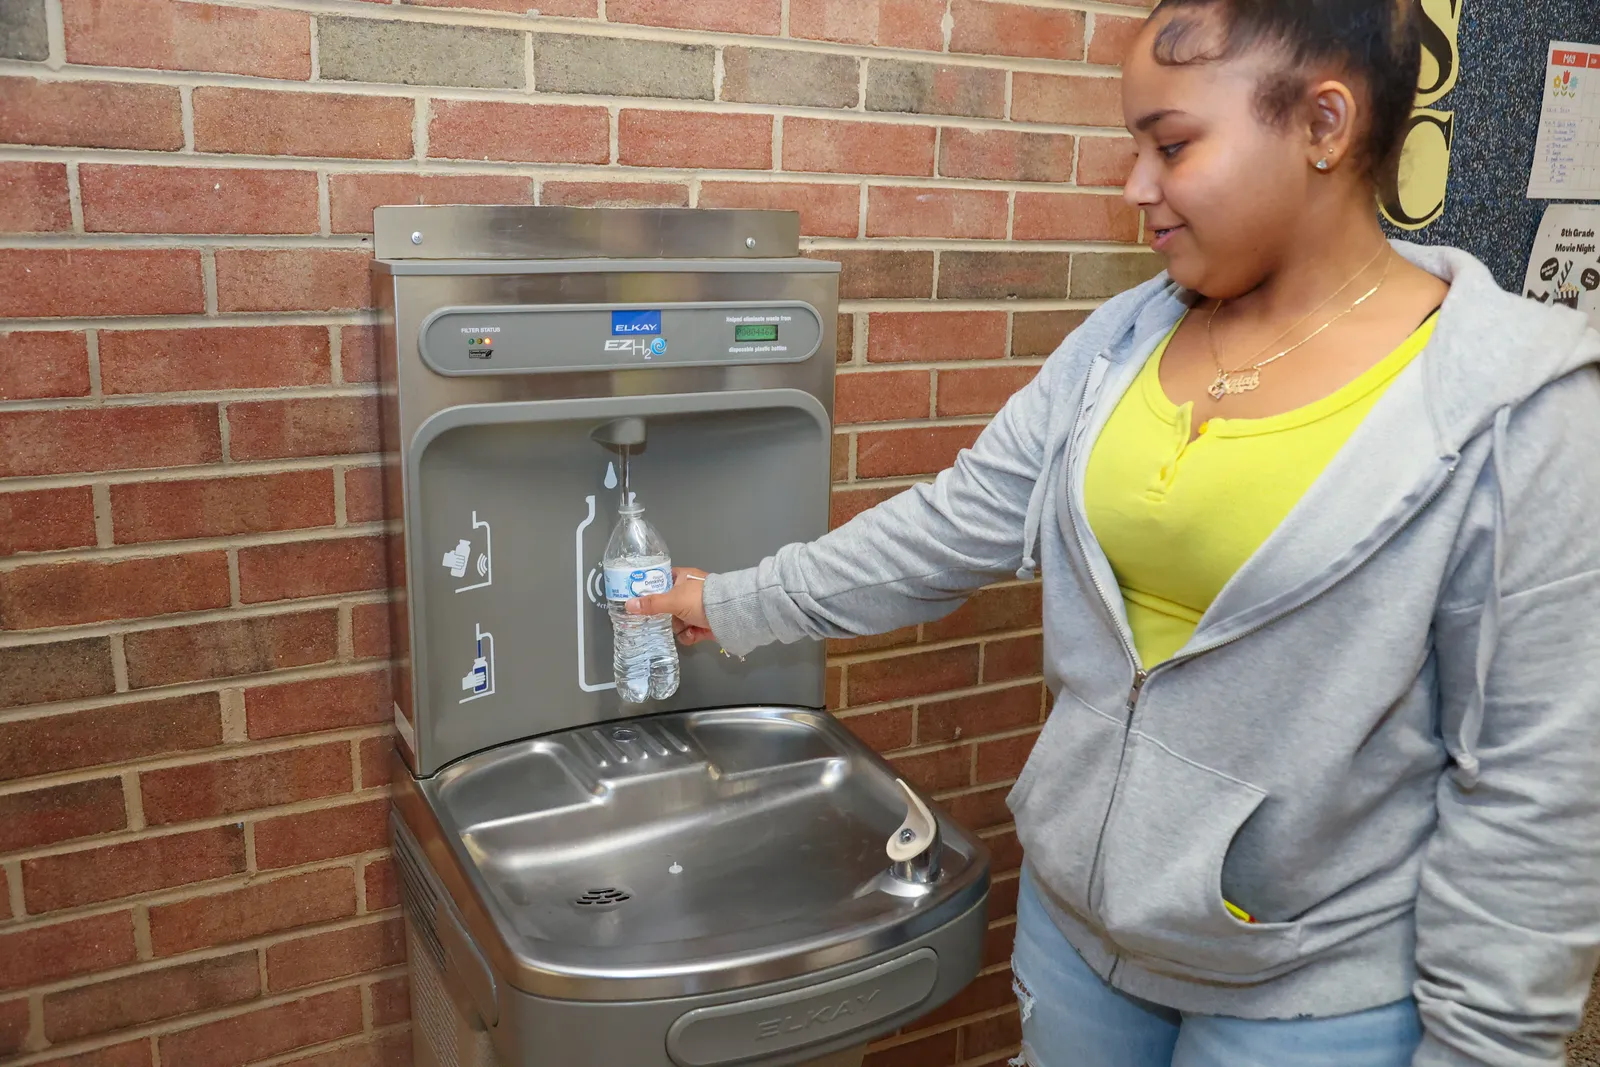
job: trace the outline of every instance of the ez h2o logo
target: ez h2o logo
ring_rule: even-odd
[[[624,353],[631,353],[647,360],[664,355],[668,349],[667,339],[658,336],[653,338],[642,337],[614,338],[606,340],[604,350],[609,354]]]

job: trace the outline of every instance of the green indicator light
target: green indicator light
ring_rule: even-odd
[[[757,342],[762,341],[770,342],[778,340],[778,326],[765,324],[735,325],[735,342]]]

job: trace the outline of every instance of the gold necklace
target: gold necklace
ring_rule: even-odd
[[[1260,388],[1260,370],[1304,346],[1358,308],[1379,291],[1386,281],[1393,263],[1391,257],[1377,283],[1348,307],[1339,312],[1303,339],[1264,360],[1230,371],[1223,366],[1215,344],[1213,329],[1214,321],[1224,302],[1219,301],[1207,320],[1207,341],[1213,361],[1217,368],[1217,376],[1207,390],[1214,400],[1221,401],[1225,396],[1245,393]],[[1275,343],[1306,320],[1302,319],[1268,346]],[[1354,282],[1352,277],[1335,295]],[[1355,278],[1372,266],[1370,261]]]

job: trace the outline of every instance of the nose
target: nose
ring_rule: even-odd
[[[1154,175],[1155,167],[1145,153],[1140,153],[1136,158],[1134,165],[1125,183],[1123,193],[1124,200],[1130,205],[1142,209],[1147,210],[1159,203],[1161,199],[1160,186]]]

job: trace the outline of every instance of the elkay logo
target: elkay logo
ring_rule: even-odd
[[[792,1033],[803,1032],[814,1026],[826,1026],[867,1011],[881,990],[874,988],[870,993],[847,996],[842,1000],[804,1009],[797,1013],[764,1020],[758,1020],[756,1024],[757,1040],[762,1041]]]
[[[642,335],[659,336],[662,332],[661,312],[656,310],[636,311],[612,311],[612,335],[617,336],[637,336]]]

